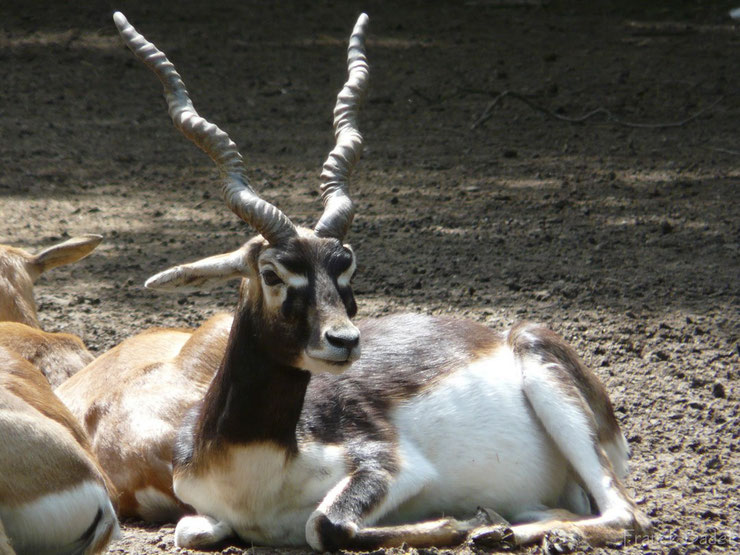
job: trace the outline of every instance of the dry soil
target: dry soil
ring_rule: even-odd
[[[3,1],[0,13],[0,242],[36,249],[74,234],[103,233],[106,241],[85,261],[45,276],[36,289],[43,327],[77,333],[98,354],[148,325],[197,325],[214,312],[233,308],[235,284],[196,294],[163,296],[142,289],[144,279],[169,265],[236,248],[252,233],[222,205],[211,161],[176,132],[167,117],[158,82],[119,42],[110,16],[118,8],[177,64],[200,112],[227,130],[245,155],[254,188],[301,224],[312,224],[321,212],[317,189],[319,169],[332,144],[331,109],[344,77],[345,40],[360,10],[370,13],[372,84],[360,123],[368,145],[351,187],[358,213],[349,238],[360,258],[356,286],[361,318],[405,310],[457,315],[501,329],[520,319],[544,321],[569,340],[608,387],[633,454],[628,487],[656,525],[655,533],[620,552],[738,552],[738,383],[740,186],[740,25],[726,15],[733,2],[551,1],[478,0],[449,2],[313,1],[294,2],[218,1],[64,3]],[[174,553],[172,528],[125,522],[123,538],[110,546],[110,553]],[[234,544],[223,553],[239,553],[250,546]]]

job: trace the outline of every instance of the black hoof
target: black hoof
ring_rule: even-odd
[[[510,550],[516,547],[514,535],[509,525],[495,524],[488,526],[482,527],[474,531],[470,536],[470,540],[475,546],[488,549],[505,550]]]

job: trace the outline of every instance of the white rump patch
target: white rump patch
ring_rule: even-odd
[[[441,513],[458,518],[471,518],[479,506],[492,508],[506,519],[531,507],[555,505],[567,481],[567,464],[533,413],[522,392],[522,376],[511,350],[504,347],[448,375],[413,397],[400,403],[391,415],[398,430],[401,471],[392,484],[386,505],[374,517],[382,524],[396,524],[435,517]]]
[[[71,551],[78,552],[84,545],[75,545],[95,520],[99,510],[104,513],[93,534],[92,545],[112,529],[112,540],[120,535],[119,525],[112,505],[104,487],[96,482],[88,481],[64,491],[45,495],[33,501],[17,506],[11,507],[0,504],[0,516],[8,537],[16,551],[26,553],[47,554]]]

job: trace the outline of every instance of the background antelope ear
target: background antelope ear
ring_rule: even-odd
[[[228,253],[213,256],[187,264],[179,265],[159,273],[149,278],[145,283],[145,288],[167,291],[190,289],[213,286],[228,280],[245,277],[249,277],[248,267],[245,263],[245,248],[243,247],[235,251]]]
[[[93,251],[102,240],[102,235],[89,234],[72,238],[56,245],[47,248],[30,258],[29,262],[34,271],[37,276],[50,269],[77,261],[85,257]]]

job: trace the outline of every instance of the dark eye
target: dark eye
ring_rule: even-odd
[[[283,281],[273,270],[266,269],[261,272],[262,279],[266,285],[271,286],[277,285],[283,283]]]

